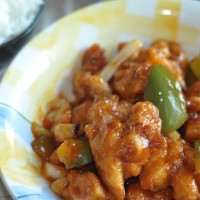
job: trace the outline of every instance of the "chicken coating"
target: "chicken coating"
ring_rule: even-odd
[[[155,131],[154,128],[149,128],[154,127],[154,123],[161,124],[158,114],[157,108],[149,102],[138,103],[132,107],[127,120],[125,123],[126,129],[122,124],[118,115],[115,114],[117,110],[117,104],[116,97],[112,96],[110,99],[106,98],[95,101],[91,107],[88,113],[90,124],[86,126],[85,131],[88,138],[97,169],[98,173],[101,177],[109,192],[113,194],[117,199],[121,200],[125,198],[124,179],[129,177],[136,176],[140,173],[142,166],[148,162],[149,156],[149,139],[155,139],[155,137],[148,137],[143,133],[141,129],[137,128],[134,129],[134,126],[146,127],[146,132]],[[140,119],[139,115],[143,117],[139,124],[133,124],[133,118]],[[146,115],[146,120],[143,114],[144,110]],[[157,132],[159,132],[158,127],[157,128]]]
[[[140,175],[140,185],[142,189],[146,190],[150,190],[154,192],[156,192],[163,189],[166,189],[170,182],[170,178],[168,168],[167,161],[166,163],[167,150],[164,148],[160,149],[158,149],[154,150],[151,154],[151,156],[147,164],[143,167],[141,172]]]
[[[148,77],[150,70],[150,65],[144,65],[135,63],[130,61],[125,61],[119,68],[115,73],[114,75],[113,82],[114,91],[123,99],[132,102],[136,102],[143,99],[143,96],[145,87]]]
[[[184,145],[186,149],[186,145],[181,141],[183,140],[176,140],[166,139],[166,145],[161,148],[154,148],[154,149],[151,153],[150,157],[147,164],[143,166],[142,170],[140,174],[140,184],[142,189],[147,190],[153,191],[155,192],[160,190],[165,189],[170,185],[171,176],[183,166],[184,161],[185,157],[184,152]]]
[[[192,172],[189,168],[183,167],[178,169],[176,173],[175,172],[173,176],[171,179],[171,184],[173,188],[173,195],[176,200],[196,200],[200,199],[200,195],[197,184],[196,183],[194,177],[193,170]]]
[[[117,146],[118,154],[118,156],[122,162],[123,174],[124,179],[126,179],[130,178],[134,176],[138,176],[141,172],[142,166],[146,164],[148,160],[150,155],[149,146],[149,142],[147,139],[140,135],[134,132],[130,132],[128,133],[124,133]]]
[[[115,114],[120,120],[120,121],[124,123],[127,119],[129,115],[132,105],[132,104],[126,101],[122,101],[124,100],[120,101],[119,102],[117,108],[117,112],[115,112]]]
[[[103,123],[107,123],[115,120],[116,119],[120,119],[118,120],[123,121],[127,120],[128,117],[132,106],[133,105],[125,101],[119,101],[119,100],[118,96],[113,95],[109,97],[100,97],[95,99],[89,111],[88,118],[88,122],[92,124],[94,126],[99,126]]]
[[[185,155],[184,154],[184,145],[182,141],[183,140],[172,140],[168,139],[167,142],[167,155],[166,160],[168,167],[170,175],[171,175],[177,171],[182,166],[184,159]]]
[[[187,56],[180,46],[180,45],[175,42],[169,42],[165,40],[161,40],[161,39],[154,42],[153,42],[151,46],[157,49],[158,49],[159,52],[164,52],[162,53],[166,56],[163,56],[169,59],[177,62],[182,70],[184,74],[185,74],[188,64],[188,60]]]
[[[94,44],[86,50],[83,55],[82,62],[82,68],[84,71],[91,72],[91,74],[94,74],[98,72],[105,66],[106,62],[106,60],[104,56],[104,52],[98,44]]]
[[[157,64],[160,64],[167,67],[174,75],[177,80],[181,86],[182,88],[186,88],[184,79],[186,68],[188,63],[187,58],[187,57],[179,45],[175,43],[169,43],[163,40],[159,40],[155,42],[154,42],[151,47],[146,50],[141,52],[139,56],[135,61],[136,62],[142,63],[148,65],[153,66]]]
[[[132,107],[130,113],[129,118],[125,124],[125,129],[128,130],[132,130],[139,134],[140,134],[149,140],[151,144],[151,146],[157,145],[158,146],[162,146],[166,144],[165,140],[164,139],[161,135],[161,120],[159,116],[159,112],[158,110],[152,103],[148,102],[138,102]]]
[[[88,99],[86,100],[90,100],[94,98],[94,96],[107,96],[111,94],[111,90],[107,82],[104,82],[99,76],[95,75],[91,75],[90,73],[86,73],[82,71],[80,71],[76,73],[73,80],[74,92],[77,98],[78,103],[79,102]]]
[[[190,86],[190,87],[187,91],[185,95],[187,102],[188,100],[187,105],[187,110],[190,112],[199,112],[200,110],[200,81],[198,81],[196,82]]]
[[[91,101],[84,101],[83,103],[76,106],[72,109],[72,120],[74,123],[81,124],[85,125],[87,121],[87,113],[92,103]]]
[[[191,116],[186,125],[185,137],[187,141],[191,143],[196,140],[200,140],[200,131],[199,133],[200,125],[200,117],[198,113],[200,112],[200,81],[198,81],[191,85],[191,86],[187,91],[185,95],[185,97],[187,101],[187,109]]]
[[[172,191],[171,189],[163,190],[158,192],[154,192],[146,190],[144,190],[138,185],[134,184],[130,184],[128,187],[126,194],[126,199],[129,200],[161,200],[172,200],[174,199],[172,195]]]
[[[105,189],[101,183],[98,177],[94,174],[90,172],[81,172],[74,170],[73,170],[68,174],[67,179],[68,177],[68,183],[63,192],[63,195],[64,199],[69,200],[75,200],[73,199],[80,200],[92,200],[96,199],[97,200],[109,200],[114,199]]]
[[[109,122],[106,124],[102,124],[99,131],[95,130],[93,126],[91,125],[87,125],[85,129],[87,137],[88,137],[90,145],[95,162],[98,173],[107,187],[108,191],[116,197],[116,199],[120,200],[124,199],[125,193],[124,187],[124,183],[122,171],[122,165],[121,161],[117,157],[116,153],[117,147],[116,149],[116,144],[122,135],[122,124],[118,121],[114,122]]]
[[[185,138],[187,141],[191,143],[195,141],[196,140],[200,140],[200,116],[197,116],[199,117],[193,119],[189,119],[186,125]]]
[[[184,166],[188,168],[192,171],[195,171],[195,149],[191,147],[187,144],[183,145],[184,158],[183,163],[184,161]]]

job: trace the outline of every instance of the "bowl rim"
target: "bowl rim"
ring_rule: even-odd
[[[19,41],[27,35],[35,28],[39,21],[43,13],[43,11],[47,2],[47,0],[43,0],[43,3],[39,6],[39,10],[38,10],[36,15],[32,22],[31,22],[27,28],[16,37],[15,37],[12,39],[6,42],[1,44],[0,47],[0,49],[2,49],[13,45]]]

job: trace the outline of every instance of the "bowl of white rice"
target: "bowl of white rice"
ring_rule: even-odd
[[[1,63],[4,60],[8,59],[14,55],[27,40],[37,25],[41,16],[45,4],[45,0],[10,0],[0,0],[0,59]]]

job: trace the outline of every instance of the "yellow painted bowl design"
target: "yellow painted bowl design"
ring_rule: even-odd
[[[55,96],[58,90],[62,90],[70,96],[70,78],[74,68],[78,66],[82,52],[93,43],[98,43],[105,49],[107,58],[112,57],[112,53],[116,47],[117,43],[135,38],[141,39],[145,47],[154,40],[159,38],[163,38],[179,42],[190,57],[194,57],[199,53],[200,45],[200,24],[197,22],[200,17],[200,2],[184,0],[171,0],[167,1],[159,0],[115,0],[110,2],[99,3],[81,10],[63,18],[48,28],[36,37],[28,44],[22,50],[17,56],[12,63],[4,77],[0,87],[0,167],[3,178],[8,187],[15,198],[23,197],[25,199],[59,199],[48,189],[48,185],[43,179],[39,173],[38,169],[39,163],[32,150],[30,144],[33,138],[30,129],[30,121],[40,118],[44,106],[49,100]],[[68,87],[63,89],[61,80],[64,80]]]

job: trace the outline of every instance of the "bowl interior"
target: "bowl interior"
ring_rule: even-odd
[[[78,66],[82,52],[89,46],[94,43],[99,43],[106,51],[107,58],[111,58],[118,42],[127,41],[134,38],[138,38],[144,43],[144,47],[148,46],[153,40],[160,38],[176,41],[180,43],[190,58],[198,55],[200,46],[200,24],[196,23],[196,19],[200,18],[200,2],[196,1],[172,1],[152,0],[153,1],[144,0],[138,1],[126,0],[120,1],[112,1],[104,3],[99,3],[90,7],[81,10],[60,20],[48,28],[31,41],[26,47],[21,50],[11,65],[3,79],[0,89],[0,158],[2,177],[15,198],[23,196],[28,199],[33,198],[37,196],[37,199],[59,199],[48,189],[48,185],[43,179],[38,171],[39,163],[31,148],[30,144],[33,139],[30,129],[30,121],[41,118],[43,108],[48,101],[55,96],[58,90],[62,90],[67,95],[71,94],[70,79],[74,69]]]

